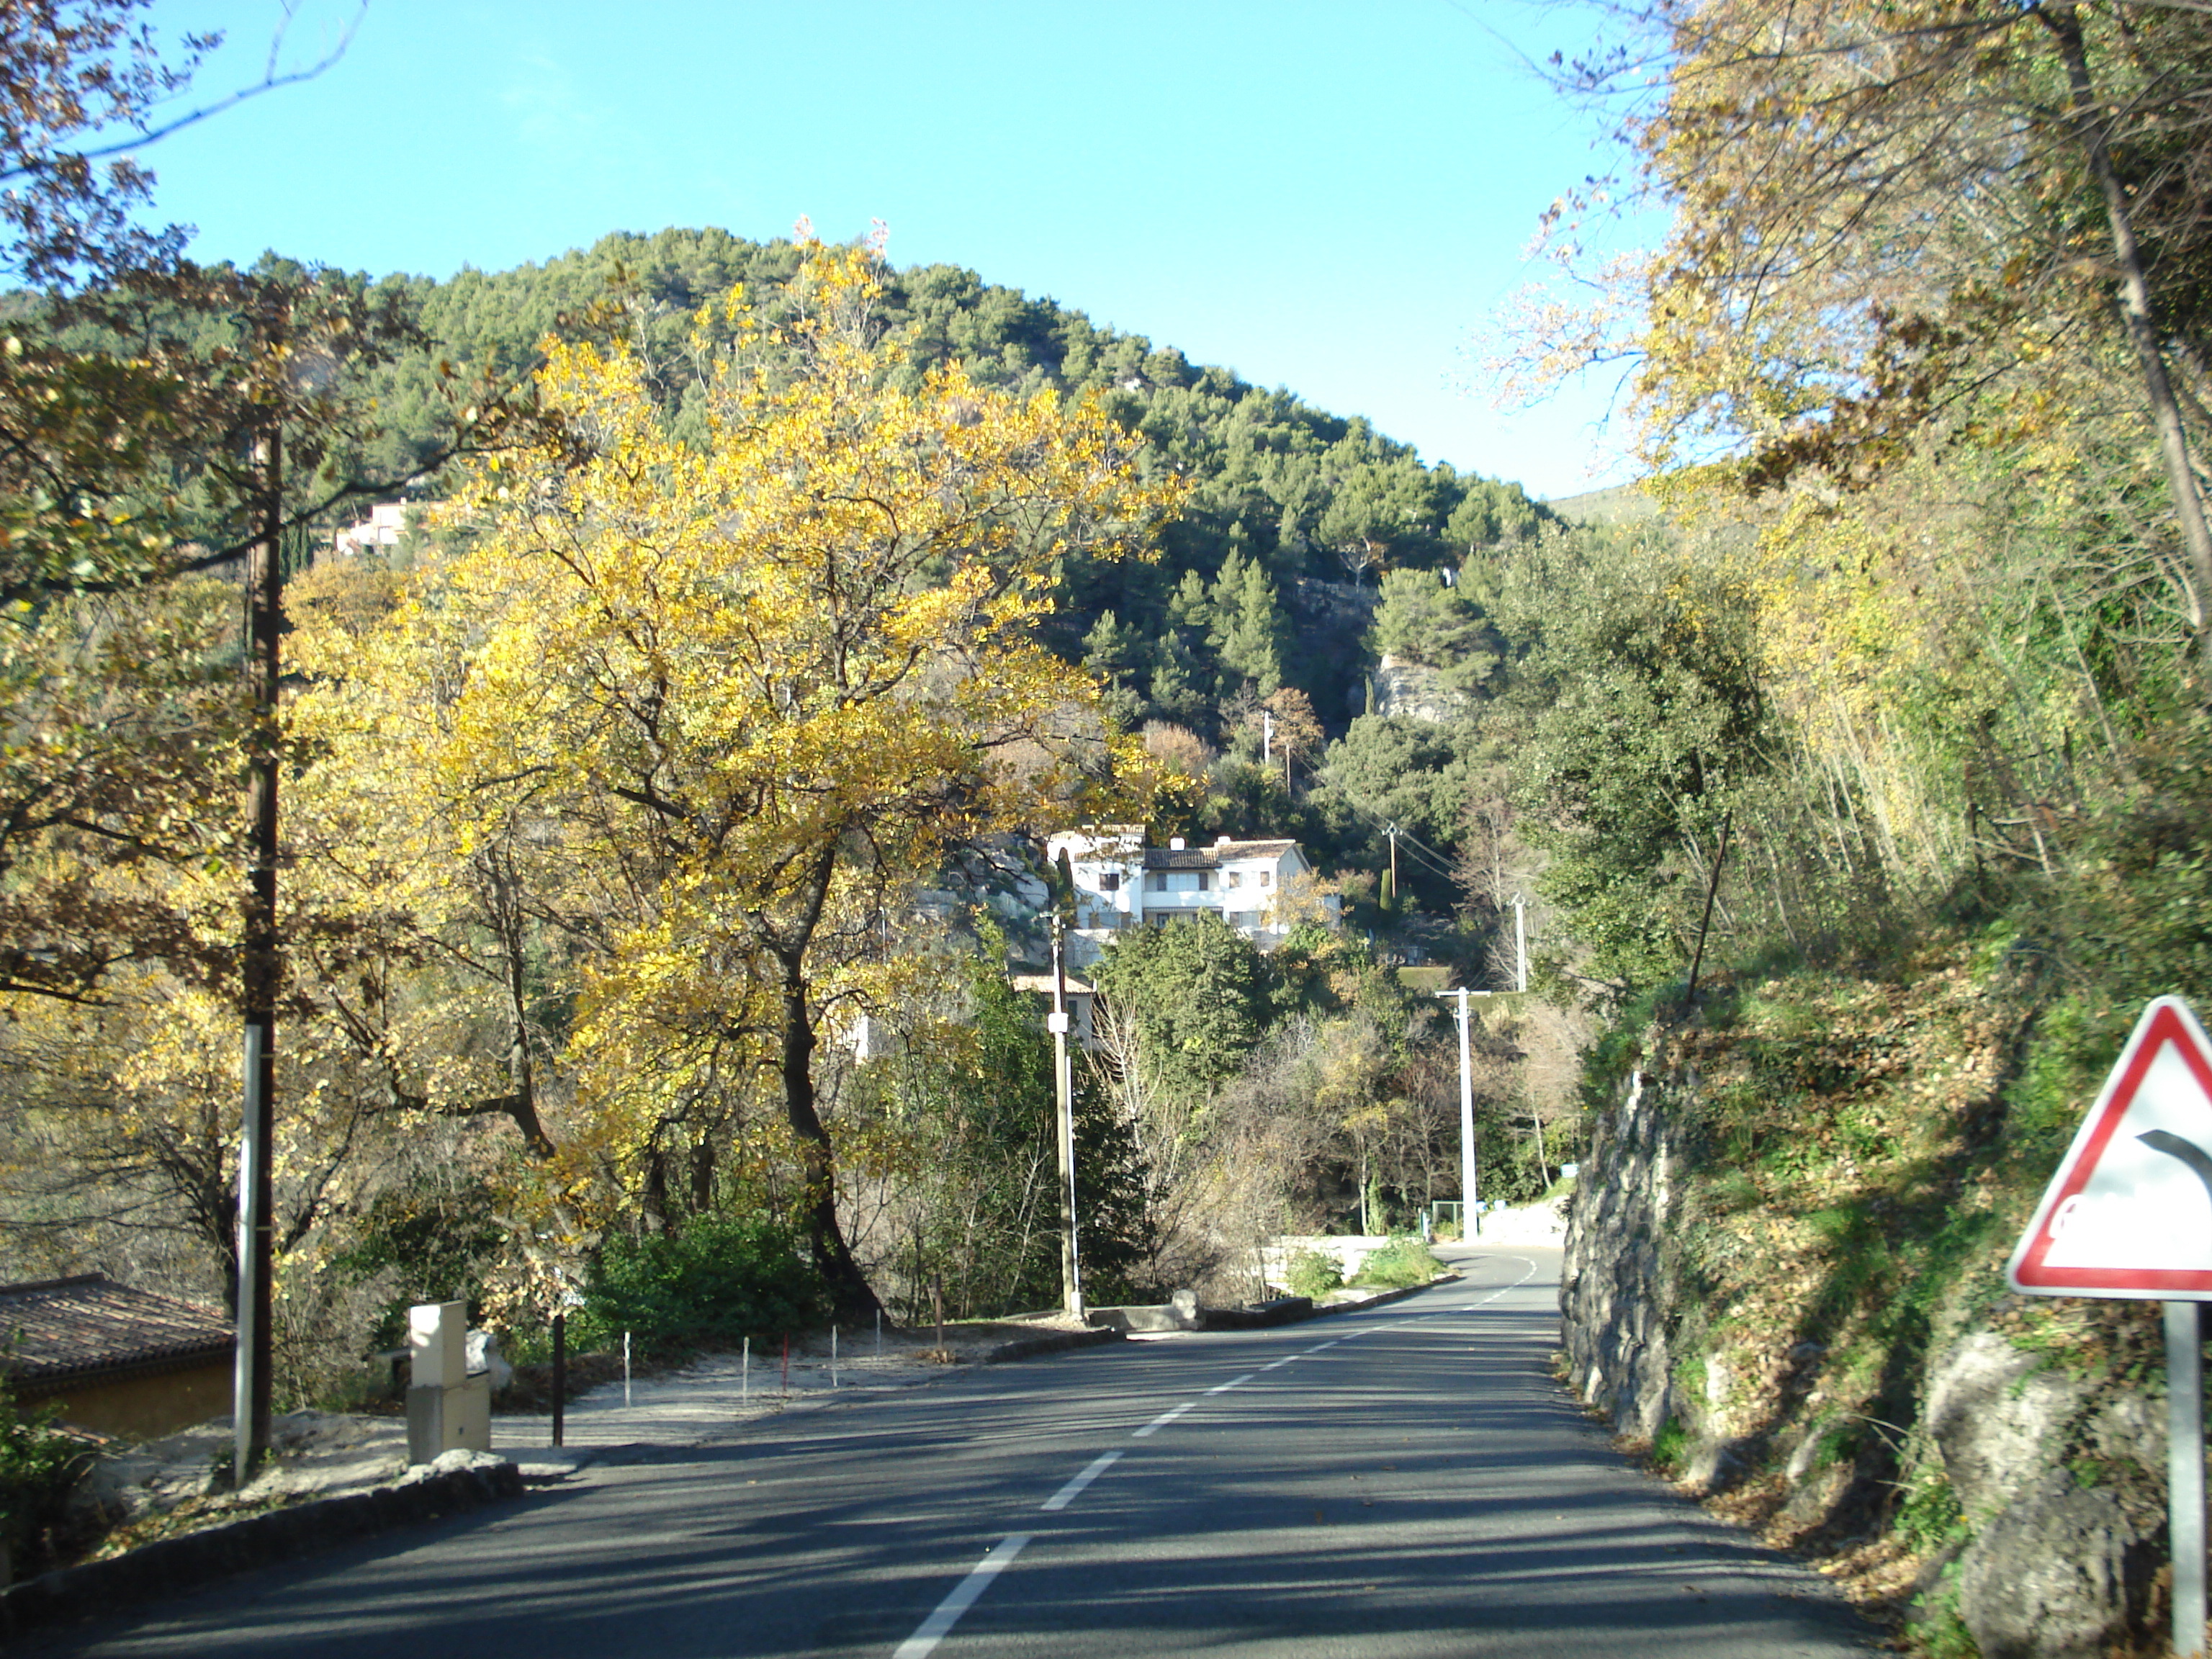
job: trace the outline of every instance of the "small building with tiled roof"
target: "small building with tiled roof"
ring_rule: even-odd
[[[136,1289],[98,1273],[0,1287],[0,1370],[19,1404],[58,1407],[64,1422],[99,1433],[155,1437],[224,1413],[233,1405],[234,1329],[222,1315],[181,1301]]]
[[[1316,902],[1314,895],[1300,895],[1300,880],[1312,870],[1295,840],[1281,839],[1238,841],[1224,836],[1210,845],[1193,848],[1176,837],[1165,848],[1146,848],[1141,826],[1114,825],[1057,832],[1048,839],[1048,855],[1056,863],[1065,853],[1075,891],[1075,940],[1069,953],[1072,965],[1094,961],[1115,933],[1134,927],[1157,927],[1210,911],[1265,950],[1280,943],[1294,923],[1293,908]],[[1323,896],[1317,902],[1333,916],[1334,902]]]

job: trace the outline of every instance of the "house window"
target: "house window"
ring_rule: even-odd
[[[1224,873],[1224,885],[1230,889],[1240,888],[1243,884],[1243,874],[1239,872],[1233,871]]]
[[[1271,872],[1262,870],[1257,873],[1257,885],[1263,889],[1268,887],[1271,882]]]
[[[1109,894],[1118,893],[1120,887],[1121,877],[1119,872],[1109,872],[1098,876],[1097,889],[1100,892]]]
[[[1202,891],[1212,890],[1212,872],[1200,871],[1196,877],[1196,886],[1198,890]]]
[[[1154,872],[1148,875],[1146,884],[1147,890],[1157,892],[1167,891],[1168,879],[1164,872]]]

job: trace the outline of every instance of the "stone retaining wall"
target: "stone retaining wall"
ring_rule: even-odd
[[[1560,1289],[1563,1343],[1571,1388],[1621,1434],[1648,1442],[1672,1422],[1686,1437],[1685,1483],[1711,1492],[1778,1469],[1791,1490],[1778,1519],[1802,1532],[1832,1522],[1836,1544],[1893,1522],[1900,1488],[1937,1468],[1957,1497],[1964,1519],[1925,1565],[1913,1617],[1954,1615],[1985,1659],[2100,1659],[2154,1635],[2166,1558],[2164,1518],[2165,1406],[2161,1377],[2130,1387],[2103,1386],[2013,1344],[1968,1306],[1947,1310],[1926,1358],[1879,1426],[1894,1458],[1837,1464],[1818,1455],[1823,1437],[1850,1425],[1821,1406],[1824,1352],[1814,1342],[1789,1355],[1792,1373],[1759,1433],[1745,1431],[1738,1385],[1759,1370],[1764,1356],[1712,1338],[1697,1295],[1688,1176],[1701,1150],[1668,1109],[1679,1087],[1637,1074],[1615,1110],[1596,1124],[1571,1207]]]

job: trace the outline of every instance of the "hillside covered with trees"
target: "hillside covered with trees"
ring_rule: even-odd
[[[1486,1018],[1475,1047],[1486,1196],[1535,1197],[1639,1073],[1667,1086],[1694,1153],[1679,1352],[1737,1378],[1744,1502],[1814,1541],[1881,1538],[1917,1562],[1977,1535],[1923,1415],[1929,1357],[1970,1329],[2123,1379],[2151,1340],[2131,1311],[2010,1297],[2002,1257],[2144,999],[2212,992],[2212,537],[2204,519],[2211,17],[2148,0],[2064,5],[1668,3],[1615,11],[1621,52],[1559,69],[1565,89],[1613,101],[1628,166],[1552,226],[1571,264],[1577,219],[1621,199],[1665,210],[1663,246],[1587,272],[1590,308],[1540,310],[1526,372],[1631,361],[1655,506],[1570,523],[1510,485],[1431,465],[1370,428],[948,265],[897,270],[876,249],[676,229],[448,283],[289,263],[204,270],[136,224],[144,186],[15,160],[9,349],[0,360],[0,571],[10,737],[0,776],[0,1213],[12,1276],[101,1265],[157,1285],[222,1295],[237,1261],[237,1030],[256,993],[276,1020],[280,1344],[292,1398],[331,1389],[405,1301],[460,1293],[530,1341],[577,1286],[600,1321],[712,1261],[721,1299],[771,1322],[921,1303],[940,1277],[962,1314],[1048,1301],[1057,1271],[1048,1050],[1006,966],[1038,937],[1039,836],[1078,820],[1300,841],[1346,915],[1265,956],[1219,927],[1134,934],[1098,966],[1103,1047],[1078,1080],[1079,1177],[1101,1295],[1244,1285],[1260,1240],[1302,1225],[1395,1225],[1456,1190],[1456,1047],[1438,1002],[1395,969],[1418,951],[1478,986],[1510,985],[1516,901],[1525,902],[1537,994]],[[333,526],[403,490],[427,506],[389,557],[318,558]],[[283,635],[242,600],[238,568],[258,544],[289,577]],[[249,842],[236,787],[255,768],[283,787],[278,854]],[[1800,1443],[1830,1481],[1819,1514],[1790,1507]],[[2069,1468],[2123,1484],[2074,1424]]]
[[[1483,628],[1453,583],[1551,523],[1517,488],[1431,466],[1370,429],[947,267],[895,270],[875,251],[671,231],[503,273],[375,280],[271,257],[248,271],[192,266],[169,240],[15,295],[18,407],[52,416],[15,484],[14,720],[10,978],[0,1141],[9,1273],[21,1278],[94,1266],[195,1296],[239,1296],[239,1022],[264,1021],[276,1139],[270,1218],[280,1402],[340,1388],[408,1301],[462,1294],[529,1352],[568,1291],[586,1292],[580,1335],[629,1321],[654,1275],[704,1272],[721,1310],[697,1328],[919,1306],[940,1279],[962,1315],[1031,1306],[1055,1291],[1049,1079],[994,913],[1045,830],[1087,817],[1146,818],[1156,835],[1292,835],[1354,903],[1350,932],[1309,928],[1270,957],[1223,928],[1133,942],[1102,970],[1112,1044],[1078,1079],[1080,1176],[1094,1295],[1141,1295],[1212,1279],[1247,1294],[1256,1244],[1285,1225],[1399,1224],[1456,1188],[1450,1028],[1384,965],[1410,943],[1479,965],[1493,915],[1464,910],[1451,860],[1467,733],[1367,708],[1377,611],[1414,659],[1460,652]],[[1512,1042],[1484,1036],[1485,1128],[1503,1193],[1546,1185]],[[399,492],[425,507],[389,556],[332,558],[331,529]],[[272,857],[232,804],[241,767],[283,792]]]

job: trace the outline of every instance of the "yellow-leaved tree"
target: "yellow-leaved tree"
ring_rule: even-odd
[[[565,1060],[577,1091],[569,1124],[547,1168],[563,1205],[611,1224],[643,1156],[674,1135],[710,1157],[709,1115],[726,1129],[732,1098],[760,1092],[775,1100],[810,1249],[842,1311],[876,1305],[838,1222],[838,1152],[817,1096],[816,1054],[825,1025],[894,994],[911,965],[896,947],[897,900],[958,844],[1086,805],[1124,757],[1097,714],[1097,686],[1037,642],[1057,560],[1079,544],[1097,557],[1141,551],[1180,490],[1139,475],[1136,444],[1091,405],[1000,395],[950,368],[902,392],[889,383],[898,350],[875,337],[878,252],[816,246],[768,321],[731,295],[738,344],[718,359],[707,348],[680,438],[650,398],[644,366],[626,349],[551,344],[539,393],[567,415],[569,441],[483,464],[458,511],[478,533],[469,550],[429,565],[390,617],[311,645],[329,697],[362,696],[410,665],[442,714],[416,727],[457,860],[534,837],[598,893]],[[510,866],[524,882],[554,862],[540,852]]]

